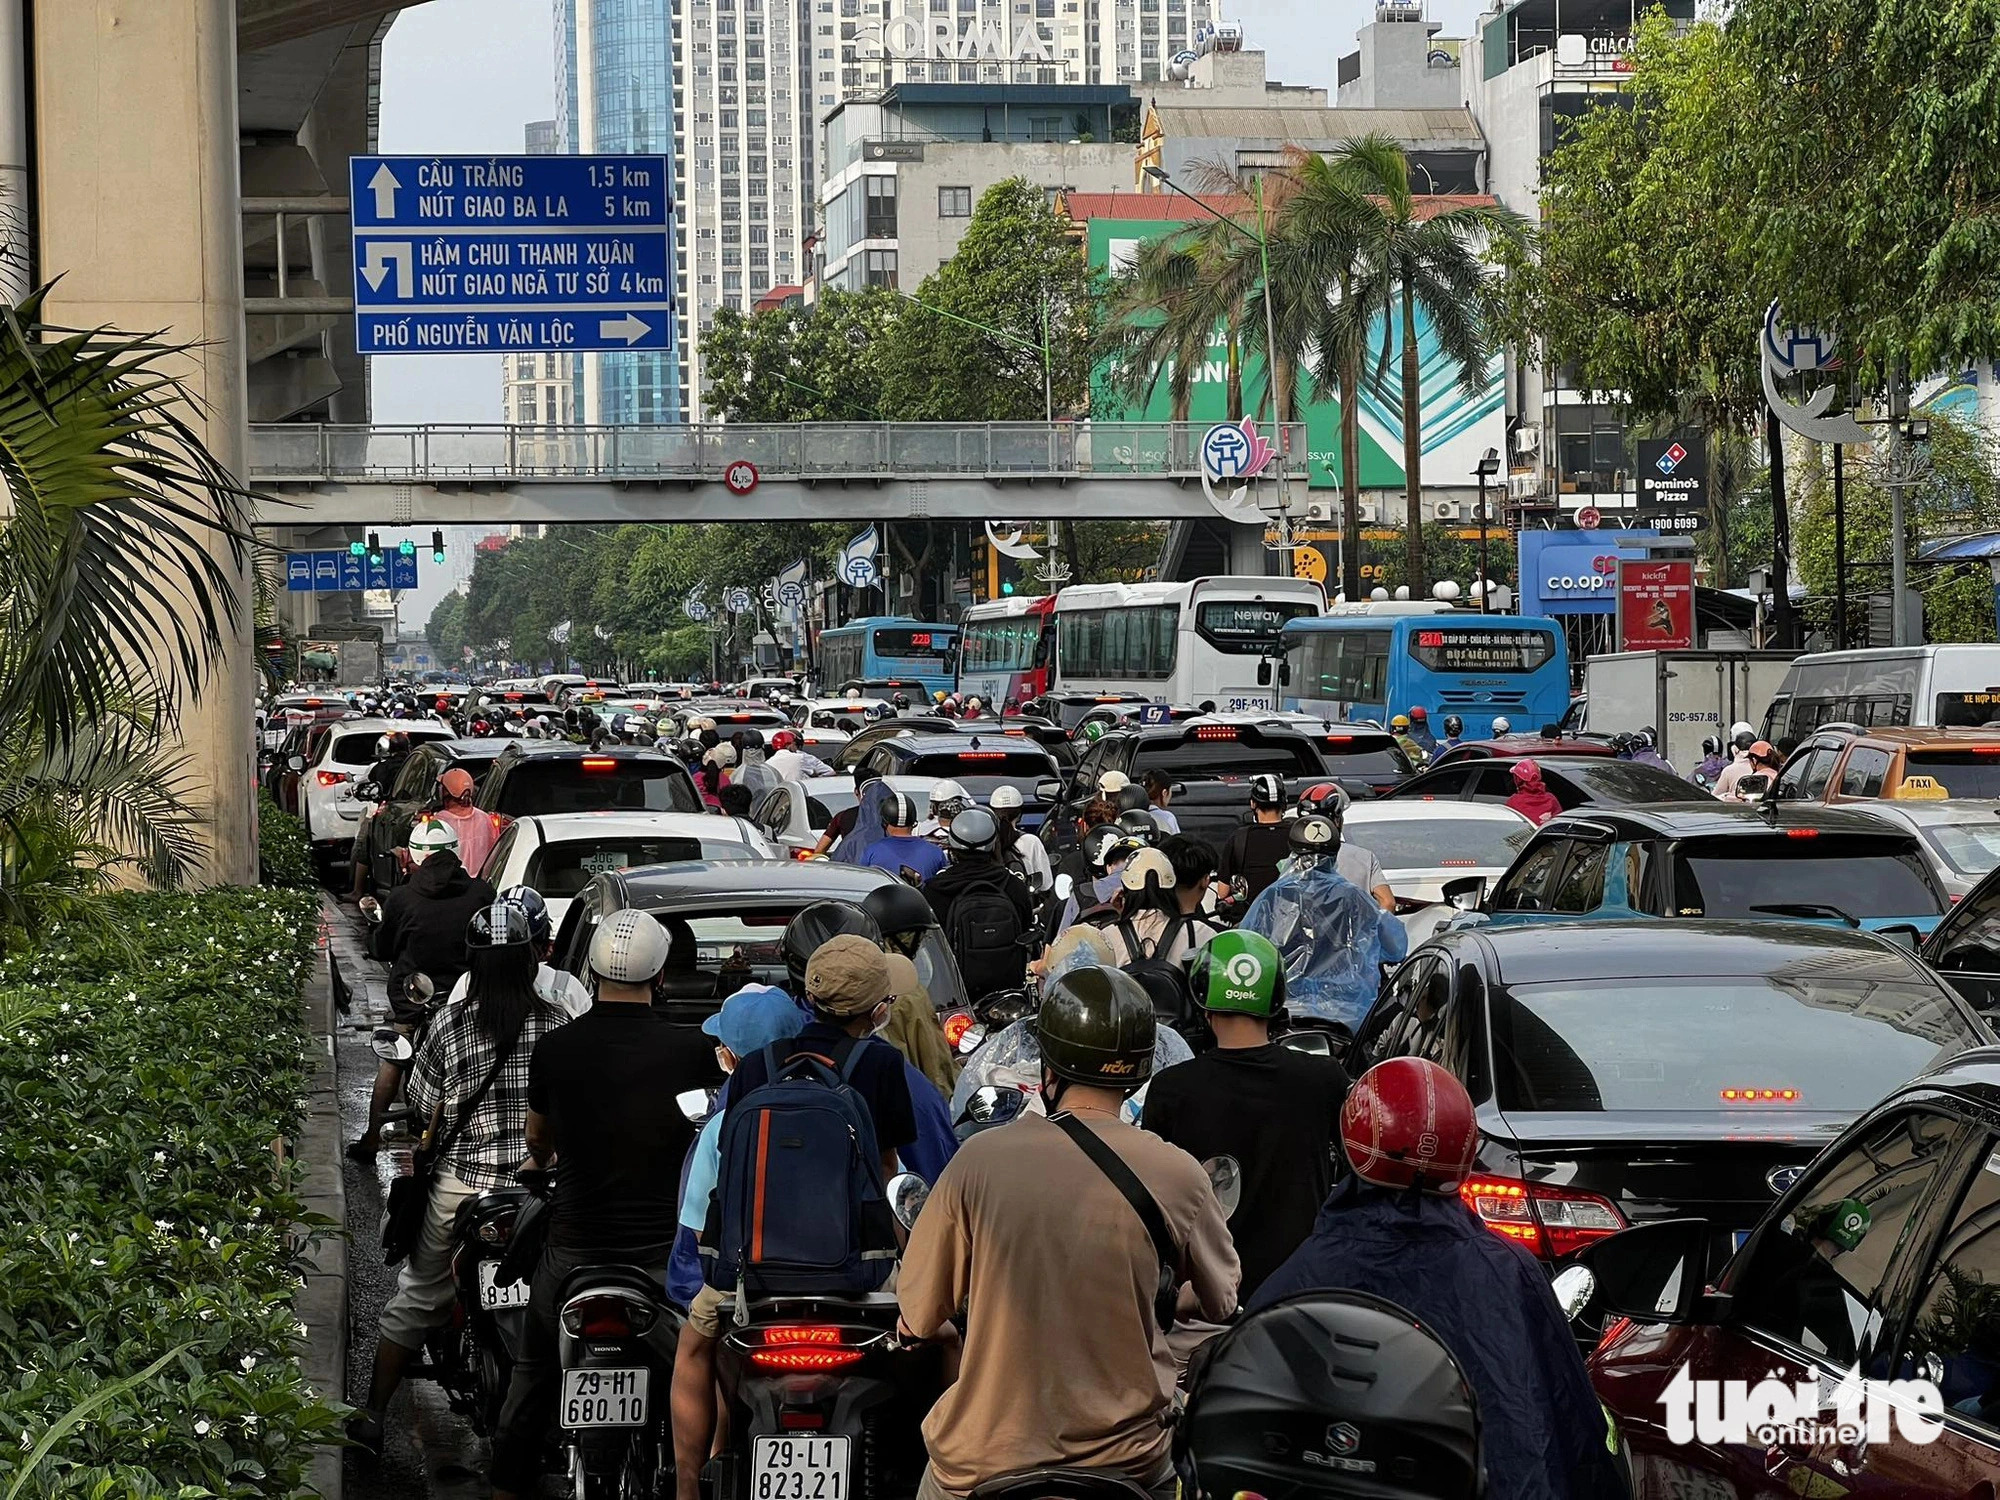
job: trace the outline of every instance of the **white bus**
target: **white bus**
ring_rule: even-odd
[[[1864,649],[1801,655],[1791,664],[1765,716],[1761,735],[1774,742],[1781,737],[1803,738],[1823,723],[1852,723],[1861,726],[1984,726],[2000,719],[2000,645],[1946,644],[1910,647]]]
[[[1073,585],[1056,596],[1056,690],[1062,692],[1132,692],[1179,707],[1210,703],[1222,713],[1278,706],[1277,663],[1282,657],[1280,630],[1289,619],[1320,614],[1326,606],[1321,586],[1303,578],[1210,577],[1185,583]]]

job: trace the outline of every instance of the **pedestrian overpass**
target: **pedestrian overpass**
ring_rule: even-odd
[[[248,484],[263,496],[256,519],[263,525],[352,525],[890,520],[1190,519],[1214,516],[1201,483],[1198,454],[1209,423],[877,423],[561,427],[260,425],[251,427]],[[1304,425],[1287,424],[1280,447],[1294,477],[1303,477]]]

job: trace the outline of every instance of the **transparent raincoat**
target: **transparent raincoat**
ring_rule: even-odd
[[[1285,958],[1286,1008],[1293,1015],[1338,1022],[1357,1030],[1380,989],[1380,964],[1399,962],[1408,952],[1408,938],[1400,919],[1378,907],[1372,895],[1339,875],[1330,856],[1312,860],[1308,868],[1292,868],[1254,900],[1239,927],[1257,933],[1269,938]]]
[[[884,805],[894,793],[886,782],[878,778],[868,782],[860,789],[854,826],[830,855],[833,862],[857,865],[863,863],[862,855],[886,834],[886,825],[882,815]]]

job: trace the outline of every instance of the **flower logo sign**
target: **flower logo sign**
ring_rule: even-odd
[[[1275,454],[1272,445],[1258,434],[1253,420],[1246,417],[1236,424],[1219,424],[1205,433],[1200,450],[1200,470],[1205,493],[1212,507],[1226,519],[1241,524],[1261,524],[1263,517],[1254,506],[1243,505],[1251,481],[1261,474]],[[1236,480],[1237,484],[1226,496],[1218,494],[1216,485]]]

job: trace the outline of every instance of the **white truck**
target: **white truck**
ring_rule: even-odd
[[[1691,650],[1668,652],[1625,652],[1591,656],[1584,664],[1588,730],[1598,735],[1654,727],[1660,735],[1660,751],[1681,775],[1689,774],[1700,761],[1703,738],[1725,735],[1731,722],[1759,723],[1792,662],[1791,653],[1747,650]]]

